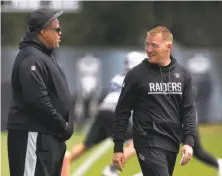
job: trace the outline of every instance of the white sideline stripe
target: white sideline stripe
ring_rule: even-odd
[[[35,154],[36,150],[37,141],[38,133],[36,132],[28,132],[27,147],[26,152],[25,163],[24,172],[24,176],[34,176],[35,172],[36,165],[37,159],[36,152]]]
[[[109,138],[94,151],[80,167],[70,175],[73,176],[83,176],[84,173],[91,167],[94,162],[106,152],[109,148],[113,144],[112,139]]]

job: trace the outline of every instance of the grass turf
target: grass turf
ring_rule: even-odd
[[[218,124],[216,125],[201,125],[199,128],[202,143],[204,148],[212,154],[213,156],[222,158],[222,124]],[[179,161],[181,157],[179,153],[173,176],[198,176],[196,175],[205,176],[217,176],[217,170],[204,164],[194,158],[188,165],[184,166],[179,166]],[[112,155],[112,145],[99,159],[94,162],[84,175],[85,176],[99,176],[105,166],[111,163]],[[7,155],[7,133],[2,131],[1,136],[1,176],[9,176],[8,162]],[[136,173],[141,171],[138,163],[136,157],[134,157],[128,161],[123,171],[119,176],[131,176]],[[81,166],[82,163],[87,160],[87,159],[99,146],[89,151],[83,156],[76,161],[72,163],[71,168],[71,173]],[[84,139],[83,135],[79,133],[75,133],[75,135],[67,142],[67,146],[68,150],[71,150],[72,146],[80,142]]]

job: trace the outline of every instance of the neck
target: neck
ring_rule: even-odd
[[[37,35],[38,40],[42,43],[48,48],[50,48],[46,40],[45,40],[39,35]]]
[[[166,59],[165,57],[161,63],[159,63],[159,67],[160,66],[164,67],[169,65],[171,63],[171,59],[170,56],[167,56]]]

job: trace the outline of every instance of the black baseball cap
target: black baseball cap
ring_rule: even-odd
[[[33,11],[30,16],[28,20],[28,30],[31,32],[35,31],[39,31],[45,27],[53,20],[57,18],[61,15],[62,15],[63,11],[57,12],[59,13],[54,13],[48,9],[40,9]]]

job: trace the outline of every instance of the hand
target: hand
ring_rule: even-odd
[[[61,134],[61,140],[64,141],[68,140],[72,135],[74,130],[74,126],[71,124],[66,122],[66,127],[65,131]]]
[[[184,145],[182,148],[181,153],[182,151],[182,158],[180,164],[183,165],[187,164],[188,163],[191,158],[192,160],[193,152],[193,148],[189,145]]]
[[[123,169],[125,164],[125,160],[124,153],[120,152],[116,152],[118,153],[113,153],[113,156],[112,161],[113,159],[113,164],[118,170],[122,172]]]

